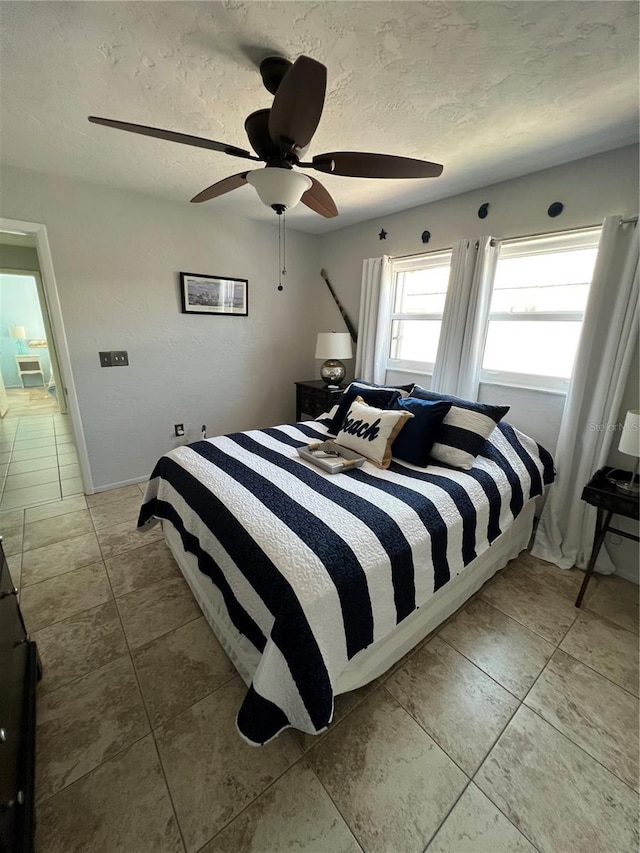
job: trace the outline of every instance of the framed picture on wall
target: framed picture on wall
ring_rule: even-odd
[[[228,277],[214,276],[180,272],[182,312],[192,314],[215,314],[241,316],[248,316],[248,280]]]

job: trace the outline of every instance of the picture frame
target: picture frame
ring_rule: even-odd
[[[248,280],[226,276],[220,276],[180,272],[180,284],[182,307],[182,313],[191,314],[201,314],[235,316],[248,316]]]

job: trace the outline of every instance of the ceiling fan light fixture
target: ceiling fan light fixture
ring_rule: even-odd
[[[247,180],[255,189],[262,202],[267,206],[273,208],[277,213],[281,213],[294,207],[299,203],[303,195],[312,185],[311,179],[307,176],[289,169],[274,167],[267,167],[263,169],[255,170],[248,173]]]

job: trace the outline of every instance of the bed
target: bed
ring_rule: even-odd
[[[298,456],[297,447],[328,438],[328,420],[323,419],[216,437],[173,450],[160,458],[148,482],[139,520],[141,529],[162,522],[165,538],[208,621],[248,688],[237,718],[237,730],[248,743],[262,745],[290,726],[315,735],[331,723],[335,695],[373,681],[464,603],[488,579],[527,546],[532,529],[535,499],[554,478],[551,456],[533,440],[504,422],[499,423],[469,472],[434,465],[424,469],[394,460],[386,471],[366,462],[363,467],[332,476]]]

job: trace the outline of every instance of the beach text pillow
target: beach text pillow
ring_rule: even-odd
[[[354,450],[381,468],[388,468],[391,461],[391,446],[405,423],[414,416],[408,411],[386,410],[366,405],[361,397],[357,397],[351,405],[335,440],[336,444]]]

